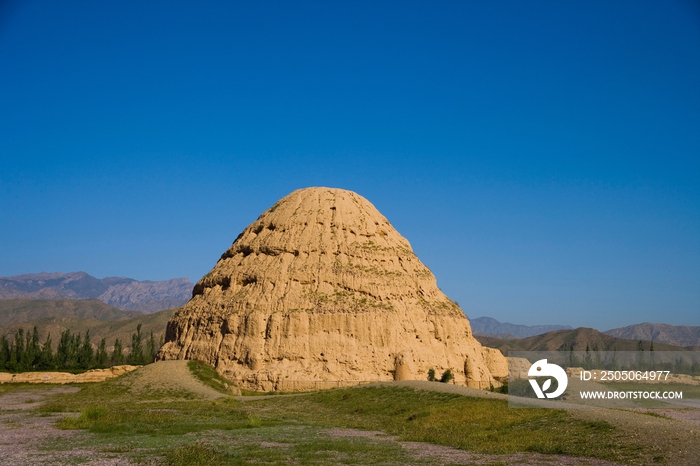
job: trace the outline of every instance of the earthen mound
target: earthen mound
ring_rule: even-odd
[[[473,337],[468,320],[458,306],[441,292],[432,273],[414,254],[408,241],[400,235],[369,201],[351,191],[326,188],[308,188],[293,192],[271,207],[241,233],[212,270],[195,285],[192,299],[170,319],[159,359],[197,359],[213,365],[217,371],[242,387],[263,390],[297,390],[334,387],[373,381],[414,379],[423,381],[432,367],[439,374],[451,368],[457,382],[482,389],[498,383],[493,377],[505,377],[506,361],[500,353],[483,348]]]

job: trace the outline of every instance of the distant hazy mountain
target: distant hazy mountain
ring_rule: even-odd
[[[557,325],[547,325],[533,326],[519,325],[507,323],[502,323],[492,318],[486,317],[478,317],[480,318],[470,319],[472,330],[475,335],[489,336],[509,339],[516,338],[524,338],[542,334],[552,331],[566,329],[573,329],[569,326]]]
[[[0,278],[0,299],[20,298],[37,299],[97,299],[105,303],[123,310],[132,310],[148,313],[181,306],[191,298],[194,285],[186,278],[180,278],[164,281],[140,281],[123,277],[110,277],[98,279],[84,272],[56,273],[27,274]]]
[[[591,349],[596,349],[608,351],[637,351],[640,340],[623,339],[604,334],[594,329],[588,328],[578,328],[571,330],[560,330],[521,339],[504,339],[482,336],[476,337],[483,345],[499,349],[505,354],[509,351],[552,351],[569,350],[573,346],[574,351],[584,351],[588,345]],[[676,351],[697,350],[698,348],[678,346],[654,342],[654,351]],[[650,340],[642,341],[644,350],[650,350]]]
[[[603,332],[605,334],[620,338],[658,342],[681,346],[700,346],[700,327],[682,326],[654,323],[643,323],[620,328],[614,329]]]

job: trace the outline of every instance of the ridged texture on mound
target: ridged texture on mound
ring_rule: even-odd
[[[296,191],[279,201],[243,231],[210,272],[196,284],[191,301],[170,320],[159,359],[198,359],[214,365],[220,373],[245,388],[268,390],[288,390],[330,387],[368,381],[399,379],[425,379],[431,367],[439,374],[451,368],[457,382],[479,387],[487,387],[494,382],[492,376],[504,377],[505,358],[482,348],[472,335],[469,322],[457,305],[441,292],[432,273],[412,252],[410,245],[366,199],[350,191],[325,188],[309,188]]]

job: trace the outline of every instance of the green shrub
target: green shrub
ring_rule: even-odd
[[[232,391],[230,387],[229,382],[216,372],[212,367],[205,363],[193,360],[187,363],[188,367],[195,378],[204,384],[224,394],[231,395]]]
[[[440,379],[441,384],[442,383],[448,383],[454,379],[454,375],[450,369],[447,369],[442,375]]]
[[[428,370],[428,381],[435,381],[437,380],[435,376],[435,370],[432,368]]]
[[[501,386],[499,387],[494,389],[493,391],[497,392],[495,393],[508,394],[509,392],[509,385],[508,380],[504,380],[506,381],[503,381]]]

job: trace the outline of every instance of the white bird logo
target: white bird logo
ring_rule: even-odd
[[[541,388],[535,379],[530,379],[529,381],[538,398],[555,398],[563,394],[566,389],[568,383],[568,379],[564,370],[559,366],[555,364],[547,363],[547,359],[542,359],[535,362],[528,371],[528,376],[533,377],[544,377],[542,376],[554,377],[558,383],[557,389],[551,393],[546,393],[551,385],[551,379],[546,380]]]

